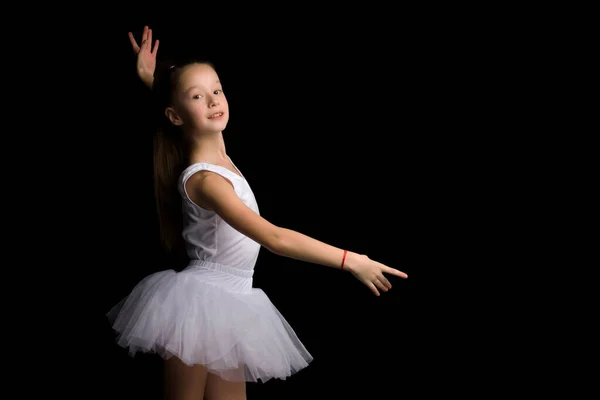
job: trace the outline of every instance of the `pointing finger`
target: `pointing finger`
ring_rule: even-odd
[[[397,276],[403,278],[408,278],[408,275],[405,273],[396,269],[388,267],[387,266],[384,270],[384,272]]]

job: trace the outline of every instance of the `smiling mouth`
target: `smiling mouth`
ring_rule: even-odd
[[[219,118],[220,117],[224,115],[224,113],[223,112],[219,112],[217,113],[216,113],[210,116],[209,119]]]

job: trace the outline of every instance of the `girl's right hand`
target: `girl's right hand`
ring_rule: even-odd
[[[137,56],[137,72],[139,77],[147,86],[151,88],[154,77],[154,73],[156,68],[156,57],[159,44],[159,40],[155,41],[154,46],[152,46],[152,29],[145,25],[142,35],[141,45],[138,44],[134,37],[132,32],[127,32],[134,52]]]

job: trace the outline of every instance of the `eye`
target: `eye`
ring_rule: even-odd
[[[216,91],[215,89],[214,94],[218,94],[222,93],[222,90],[220,89],[217,90]]]
[[[203,96],[199,94],[198,94],[194,96],[193,95],[193,99],[199,99]]]

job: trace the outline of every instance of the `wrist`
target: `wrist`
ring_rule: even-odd
[[[353,272],[355,269],[359,256],[358,254],[349,251],[348,250],[344,261],[343,262],[343,266],[342,270]]]
[[[154,78],[153,74],[145,71],[139,70],[138,73],[138,75],[142,82],[147,86],[151,88],[153,83]]]
[[[149,88],[152,89],[153,84],[153,80],[154,80],[152,76],[148,76],[150,77],[141,77],[142,82]]]

